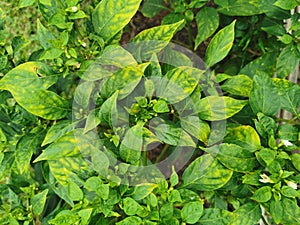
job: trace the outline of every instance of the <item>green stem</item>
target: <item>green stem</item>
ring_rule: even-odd
[[[147,155],[147,147],[146,145],[143,153],[143,166],[147,166],[147,158],[148,160]]]
[[[160,162],[163,158],[167,151],[170,146],[169,144],[166,144],[163,148],[160,154],[157,158],[155,163],[156,163]]]
[[[189,37],[189,42],[190,48],[193,52],[193,35],[190,23],[187,23],[187,29]]]

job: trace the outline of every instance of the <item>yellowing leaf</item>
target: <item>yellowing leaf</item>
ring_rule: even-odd
[[[217,63],[226,57],[230,50],[233,44],[234,38],[234,28],[236,20],[235,22],[234,20],[231,24],[225,27],[216,34],[212,39],[207,48],[206,53],[205,61],[208,67],[210,67]]]
[[[138,60],[150,58],[151,57],[153,53],[157,53],[161,51],[163,48],[167,46],[173,37],[173,36],[176,32],[178,28],[184,21],[184,20],[179,21],[179,22],[171,24],[158,26],[144,30],[132,39],[132,44],[131,42],[128,46],[128,50],[133,53],[133,54]]]
[[[49,86],[49,82],[47,81],[47,77],[39,77],[38,74],[39,70],[44,72],[49,70],[45,64],[38,62],[29,62],[20,65],[8,72],[0,82],[0,89],[2,89],[10,91],[14,98],[24,109],[33,114],[49,120],[54,120],[59,119],[65,117],[69,110],[69,102],[58,95],[54,92],[45,89]]]
[[[141,2],[141,0],[121,0],[123,1],[115,0],[102,0],[96,7],[92,15],[92,22],[95,30],[101,37],[107,41],[117,34],[117,33],[127,25],[138,9]]]
[[[223,120],[228,118],[239,112],[247,103],[249,101],[243,100],[237,100],[230,97],[224,96],[225,97],[214,96],[210,96],[204,98],[200,100],[197,106],[197,110],[201,119],[211,121]]]
[[[182,178],[183,182],[182,186],[185,187],[197,190],[202,190],[206,191],[215,190],[225,185],[230,179],[233,173],[233,171],[226,168],[221,164],[220,164],[218,160],[208,153],[207,155],[200,156],[200,157],[193,161],[184,172]]]

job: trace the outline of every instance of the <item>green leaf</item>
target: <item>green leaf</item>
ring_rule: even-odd
[[[261,74],[263,75],[255,75],[253,78],[253,87],[250,94],[249,102],[252,109],[255,114],[259,113],[260,112],[266,115],[271,116],[275,115],[280,108],[280,99],[278,95],[278,92],[271,78],[270,79],[267,75]]]
[[[232,144],[222,143],[224,144],[216,145],[206,149],[204,150],[214,156],[216,156],[221,163],[228,168],[238,172],[248,172],[252,171],[255,166],[255,158],[252,153],[237,145],[233,144]]]
[[[80,219],[78,215],[74,212],[68,210],[64,210],[57,214],[53,220],[52,218],[49,222],[49,224],[58,225],[63,225],[76,224]]]
[[[256,156],[259,162],[263,161],[263,165],[266,164],[268,166],[273,162],[276,156],[276,152],[275,151],[270,149],[265,148],[263,149],[259,150],[261,151],[256,152]]]
[[[146,17],[150,17],[149,18],[153,17],[159,13],[162,10],[166,8],[163,4],[163,0],[146,0],[143,5],[141,9],[142,14]]]
[[[0,89],[2,89],[10,91],[14,98],[24,109],[33,114],[49,120],[56,120],[65,117],[68,112],[69,108],[69,102],[61,97],[55,93],[51,91],[45,90],[49,84],[45,78],[47,77],[39,77],[38,71],[47,71],[48,69],[46,65],[42,63],[36,62],[27,62],[16,67],[10,71],[1,79],[0,84]]]
[[[173,191],[172,189],[168,195],[168,200],[170,203],[181,202],[182,202],[181,195],[180,197],[180,192],[178,190],[174,189]]]
[[[181,125],[183,129],[187,131],[187,132],[201,141],[207,144],[210,133],[210,127],[206,121],[200,120],[198,116],[194,116],[190,115],[191,116],[182,117],[180,120]]]
[[[103,0],[98,4],[93,12],[92,17],[92,22],[95,30],[103,39],[107,41],[117,34],[121,30],[126,26],[137,11],[142,0],[126,0],[122,1],[112,0]]]
[[[228,211],[216,208],[208,208],[204,209],[204,212],[199,221],[199,224],[204,225],[228,225],[230,220],[232,219],[233,215],[232,215],[233,213]]]
[[[233,16],[250,16],[263,13],[263,1],[259,0],[254,0],[250,1],[246,0],[216,0],[215,2],[218,6],[219,4],[218,12],[219,12],[226,15]]]
[[[299,1],[295,0],[278,0],[273,4],[276,6],[285,10],[290,10],[294,9],[299,5]]]
[[[196,17],[197,29],[198,29],[197,36],[196,35],[194,50],[196,50],[199,45],[213,34],[217,29],[219,25],[219,16],[216,9],[209,7],[204,7],[197,13]]]
[[[289,124],[280,124],[277,131],[278,133],[278,137],[282,140],[296,141],[298,140],[298,136],[299,132],[298,128]]]
[[[255,191],[251,199],[252,199],[258,202],[262,203],[266,202],[270,200],[272,196],[272,188],[268,186],[264,186],[266,187],[262,187]]]
[[[195,224],[200,218],[203,213],[203,203],[199,202],[190,202],[186,204],[185,204],[181,211],[181,216],[183,221],[189,224]]]
[[[270,204],[270,213],[272,216],[272,217],[276,223],[277,224],[281,223],[284,213],[284,209],[283,206],[282,201],[278,201],[272,200]]]
[[[251,89],[252,89],[252,81],[248,76],[244,75],[238,75],[234,76],[230,77],[232,78],[227,79],[223,85],[221,85],[222,90],[227,92],[231,94],[232,95],[242,96],[245,97],[249,97]]]
[[[173,204],[171,203],[166,203],[165,205],[164,203],[160,209],[160,214],[161,218],[165,219],[163,220],[168,220],[172,219],[174,212]],[[173,222],[172,224],[174,224]]]
[[[257,224],[261,217],[261,210],[258,204],[250,203],[246,203],[248,204],[243,205],[233,212],[234,214],[234,219],[228,224],[233,225],[250,225]]]
[[[71,132],[67,133],[58,139],[53,143],[46,148],[34,161],[34,163],[44,160],[53,160],[60,159],[60,158],[73,156],[79,154],[80,151],[76,142],[76,139],[72,130]]]
[[[220,96],[209,96],[200,100],[198,104],[196,105],[199,116],[201,119],[211,121],[223,120],[228,118],[239,112],[248,102],[249,101],[243,100],[237,100],[233,98],[226,96],[218,97]]]
[[[299,99],[300,92],[300,88],[298,85],[294,85],[291,87],[285,87],[281,92],[279,95],[280,99],[281,107],[286,110],[296,115],[298,114],[298,107],[300,104],[300,97]]]
[[[281,189],[281,194],[289,198],[296,198],[296,197],[300,198],[300,193],[296,190],[289,186],[283,186]]]
[[[142,223],[142,219],[136,216],[130,216],[132,217],[128,217],[119,222],[116,223],[116,225],[140,225]]]
[[[19,8],[22,8],[27,7],[32,5],[37,1],[35,0],[19,0]]]
[[[154,131],[156,135],[162,142],[175,146],[190,146],[195,147],[195,144],[192,138],[184,130],[172,123],[166,123],[162,120],[154,120],[152,121],[158,123],[158,125],[154,127],[153,128]]]
[[[142,135],[143,123],[138,123],[138,124],[130,128],[126,133],[122,142],[121,143],[119,152],[121,157],[124,161],[128,163],[135,164],[137,163],[141,156],[143,144],[143,137]]]
[[[234,38],[234,29],[235,23],[235,19],[231,24],[225,27],[218,32],[212,39],[207,48],[206,53],[205,61],[207,65],[207,67],[210,67],[219,62],[226,57],[230,50],[233,44]]]
[[[256,59],[247,64],[240,72],[240,74],[244,74],[247,75],[252,78],[256,74],[266,74],[272,77],[274,76],[276,64],[277,54],[276,52],[269,52],[271,53],[267,53]],[[265,66],[260,66],[263,65]]]
[[[108,157],[106,155],[101,149],[99,150],[95,148],[95,149],[92,150],[91,158],[92,160],[93,169],[98,172],[98,173],[102,175],[106,175],[108,171],[110,161],[109,163],[109,161]]]
[[[71,180],[69,180],[68,183],[68,194],[71,200],[72,199],[74,201],[81,201],[83,198],[83,193],[79,186],[74,182]]]
[[[300,171],[300,154],[293,154],[292,153],[291,158],[292,163],[297,170]]]
[[[230,143],[238,145],[246,149],[251,152],[253,152],[261,148],[261,144],[259,135],[257,133],[253,127],[246,125],[242,125],[244,126],[240,126],[229,128],[227,128],[227,132],[224,141]]]
[[[220,165],[219,161],[209,154],[199,157],[190,164],[183,174],[182,181],[183,179],[183,187],[191,188],[197,190],[204,190],[206,191],[215,190],[225,185],[230,179],[233,173],[233,171],[226,168],[221,164]]]
[[[139,59],[149,59],[152,55],[153,53],[157,53],[161,51],[163,48],[167,46],[173,37],[173,36],[176,32],[178,28],[184,21],[185,20],[181,20],[181,21],[171,24],[158,26],[144,30],[137,35],[132,39],[133,44],[129,44],[129,48],[132,53],[133,51],[133,55],[137,57]]]
[[[295,200],[291,200],[287,198],[284,198],[282,202],[283,202],[284,214],[282,220],[282,222],[283,224],[296,225],[300,223],[300,209]]]
[[[139,209],[140,211],[142,207],[133,199],[129,197],[127,197],[123,199],[123,209],[126,215],[132,216],[138,213]]]
[[[174,165],[172,168],[172,173],[170,177],[170,184],[172,187],[176,186],[179,182],[179,177],[175,170]]]
[[[118,117],[117,104],[117,100],[119,92],[120,91],[117,91],[103,103],[100,109],[99,114],[100,121],[105,123],[111,127],[113,127],[117,125]]]
[[[107,47],[106,47],[103,52],[99,59],[90,65],[87,69],[83,75],[82,79],[89,81],[93,81],[100,80],[106,77],[109,77],[116,73],[124,67],[129,66],[135,66],[138,64],[137,63],[132,55],[126,50],[123,47],[119,46],[111,45]]]
[[[89,220],[92,214],[93,210],[93,208],[86,208],[88,209],[83,209],[78,212],[78,215],[81,217],[81,221],[82,225],[87,225],[89,224]]]
[[[47,189],[45,190],[40,193],[39,193],[32,197],[31,201],[33,213],[35,215],[39,215],[43,212],[46,201],[47,195],[49,190]]]
[[[277,59],[276,67],[277,77],[282,78],[284,78],[291,74],[296,68],[299,63],[300,59],[300,54],[298,51],[296,46],[292,44],[291,44],[282,50]]]
[[[51,47],[53,42],[55,39],[54,35],[46,28],[43,25],[38,18],[37,23],[37,36],[40,42],[40,43],[44,49],[47,49]]]
[[[32,158],[33,153],[35,153],[37,148],[40,144],[41,138],[42,137],[40,133],[36,134],[30,134],[22,137],[18,143],[15,152],[15,160],[17,168],[20,172],[22,174],[25,172],[29,172],[30,167],[31,167],[30,163]]]
[[[63,121],[58,121],[58,122],[53,124],[48,130],[43,142],[41,146],[44,146],[51,143],[55,141],[62,136],[67,133],[73,130],[74,124],[70,123],[70,121],[66,120],[61,120]]]
[[[153,106],[153,110],[158,113],[165,113],[170,111],[169,107],[168,106],[167,102],[162,99],[159,99],[155,105]]]
[[[56,48],[50,48],[46,50],[45,50],[40,57],[40,60],[50,60],[58,58],[63,54],[63,50]]]
[[[152,193],[155,188],[157,188],[157,184],[149,183],[142,183],[144,184],[139,184],[134,187],[134,190],[131,196],[132,196],[132,198],[138,201],[143,199],[145,198]]]

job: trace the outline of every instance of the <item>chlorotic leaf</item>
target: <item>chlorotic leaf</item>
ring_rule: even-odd
[[[261,210],[258,204],[250,203],[246,203],[248,204],[243,205],[233,212],[234,214],[234,219],[230,221],[230,223],[228,224],[235,225],[250,225],[257,224],[261,217]]]
[[[196,107],[199,114],[199,117],[204,120],[212,121],[223,120],[228,118],[234,115],[240,111],[248,102],[249,101],[243,100],[237,100],[233,98],[226,96],[218,97],[220,96],[210,96],[204,98],[200,100]]]
[[[216,34],[212,39],[210,43],[207,48],[206,53],[205,61],[208,67],[210,67],[217,63],[226,57],[230,50],[233,44],[234,38],[234,30],[235,22],[237,21],[233,21],[231,24],[225,27]]]
[[[143,123],[138,123],[138,124],[130,128],[126,133],[122,142],[121,143],[120,148],[120,152],[119,152],[121,157],[125,162],[133,164],[136,164],[140,158],[142,152],[143,142],[143,138],[142,133]]]
[[[228,211],[217,208],[206,208],[205,207],[204,212],[199,221],[200,224],[203,225],[228,225],[230,221],[233,217],[233,213]]]
[[[253,152],[261,148],[261,144],[259,135],[257,133],[253,127],[246,125],[242,125],[244,126],[239,126],[226,129],[228,130],[224,139],[225,142],[235,144],[246,149],[251,152]]]
[[[196,18],[196,20],[198,32],[195,40],[195,44],[194,49],[198,49],[196,48],[204,41],[208,38],[215,32],[219,25],[219,16],[216,9],[209,7],[204,7],[197,13]]]
[[[95,30],[103,39],[107,41],[117,34],[117,33],[127,25],[138,9],[141,2],[141,0],[126,0],[122,1],[114,0],[103,0],[98,4],[93,12],[92,17],[92,22]]]
[[[223,143],[223,144],[218,145],[205,149],[205,151],[217,157],[220,162],[225,166],[228,168],[238,172],[248,172],[252,171],[255,166],[255,158],[253,154],[238,145],[232,144]]]
[[[133,43],[128,45],[129,51],[132,52],[135,57],[139,60],[144,59],[151,58],[152,54],[160,52],[163,48],[167,46],[180,25],[184,22],[183,20],[179,21],[179,22],[171,24],[158,26],[144,30],[137,35],[131,40],[132,42]]]
[[[215,190],[225,185],[230,179],[233,173],[233,171],[226,168],[221,164],[220,164],[218,160],[208,153],[207,155],[200,156],[200,157],[193,161],[184,172],[182,178],[183,182],[182,186],[185,187],[197,190],[204,190],[206,191]]]
[[[48,189],[45,190],[40,193],[39,193],[32,197],[31,201],[32,207],[32,208],[34,215],[39,215],[43,212],[46,201],[47,196],[48,192]]]
[[[54,120],[62,118],[66,116],[69,110],[69,102],[54,92],[46,90],[45,89],[48,85],[47,81],[42,77],[37,76],[39,70],[43,71],[47,70],[46,65],[38,62],[29,62],[20,65],[8,72],[0,82],[0,89],[7,90],[11,92],[14,98],[24,109],[33,114],[49,120]]]

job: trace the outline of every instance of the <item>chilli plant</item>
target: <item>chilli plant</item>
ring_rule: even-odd
[[[294,10],[299,4],[299,0],[213,0],[144,0],[22,0],[3,2],[0,11],[0,224],[105,225],[113,224],[122,225],[157,224],[242,225],[269,224],[300,225],[300,151],[300,86],[286,78],[300,65],[300,14]],[[162,25],[147,28],[136,34],[131,30],[135,20],[162,20]],[[126,32],[134,37],[122,46]],[[281,111],[289,111],[291,118],[280,117]],[[190,49],[180,46],[183,40]],[[188,38],[179,41],[181,35]]]

